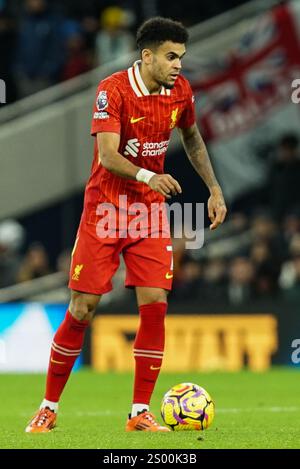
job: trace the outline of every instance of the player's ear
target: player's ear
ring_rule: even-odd
[[[150,65],[152,63],[153,57],[153,51],[152,53],[151,49],[143,49],[142,52],[142,58],[143,62],[147,65]]]

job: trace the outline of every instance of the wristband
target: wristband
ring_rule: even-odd
[[[156,173],[143,168],[141,168],[136,175],[136,180],[140,182],[144,182],[144,183],[148,184],[150,180]]]

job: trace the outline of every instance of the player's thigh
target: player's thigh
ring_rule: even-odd
[[[119,257],[120,247],[120,240],[113,238],[101,238],[97,236],[96,227],[94,224],[81,223],[76,240],[72,255],[69,282],[69,288],[74,291],[99,296],[112,290],[112,278],[118,268],[120,261]]]
[[[157,296],[164,296],[163,291],[172,289],[173,270],[172,247],[171,242],[169,238],[145,238],[129,244],[123,251],[124,260],[126,265],[126,273],[125,286],[140,288],[138,298],[144,297]],[[145,287],[150,290],[144,290]]]

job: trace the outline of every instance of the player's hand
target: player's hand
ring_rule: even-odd
[[[211,221],[210,230],[216,229],[219,225],[223,223],[226,216],[227,210],[224,199],[221,189],[217,189],[211,193],[211,195],[208,200],[208,215]]]
[[[158,192],[167,198],[171,198],[172,195],[176,195],[183,192],[179,184],[171,175],[167,174],[155,174],[150,180],[148,184],[150,188]]]

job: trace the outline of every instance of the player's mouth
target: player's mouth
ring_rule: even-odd
[[[176,80],[176,78],[177,78],[179,74],[177,73],[173,73],[175,74],[170,74],[170,76],[172,80]]]

